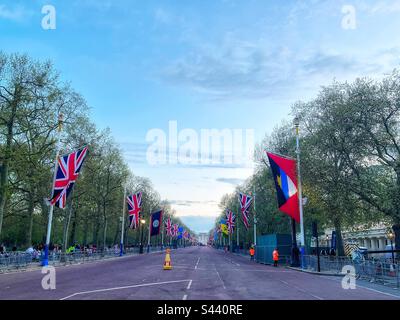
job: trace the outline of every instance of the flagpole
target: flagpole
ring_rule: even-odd
[[[229,232],[228,237],[228,241],[229,251],[231,251],[231,232],[232,231],[228,230],[228,234]]]
[[[236,222],[237,228],[237,248],[239,251],[239,222],[240,218],[237,218],[237,224]],[[237,206],[237,214],[239,217],[239,209],[240,211],[238,204]]]
[[[52,224],[54,205],[50,203],[49,213],[48,220],[47,231],[44,256],[42,263],[42,266],[48,266],[49,249],[51,234]],[[53,181],[53,186],[51,187],[54,187],[54,183],[56,179],[57,171],[58,160],[60,152],[61,146],[61,134],[63,122],[63,115],[61,112],[58,117],[58,127],[57,131],[58,133],[56,149],[57,149],[56,154],[54,170]]]
[[[300,237],[301,245],[302,267],[303,265],[303,257],[305,253],[305,245],[304,230],[303,213],[302,192],[301,178],[300,165],[300,153],[299,132],[299,126],[300,122],[298,117],[294,118],[294,123],[296,131],[296,144],[297,164],[298,186],[298,199],[299,203],[300,221]]]
[[[165,202],[163,208],[162,217],[160,223],[162,224],[160,228],[161,236],[161,251],[163,250],[164,232],[165,228],[163,220],[165,208]]]
[[[123,256],[123,252],[124,234],[124,218],[126,210],[126,199],[127,187],[125,183],[124,190],[123,203],[123,207],[121,221],[121,233],[120,250],[120,256]]]
[[[303,195],[301,185],[300,162],[300,137],[299,133],[300,119],[297,117],[295,117],[293,122],[296,129],[296,143],[297,165],[297,180],[299,195],[299,200],[300,222],[300,240],[301,248],[300,246],[301,263],[301,267],[304,268],[304,257],[306,248],[305,247],[304,231],[303,210]]]
[[[150,208],[149,224],[148,242],[147,247],[147,253],[151,252],[150,251],[150,244],[151,230],[152,218],[151,213],[152,209]]]
[[[257,234],[256,229],[257,220],[256,217],[256,190],[254,185],[253,189],[254,197],[254,204],[253,202],[254,208],[253,206],[254,210],[254,229],[253,227],[254,231],[254,244],[255,248],[257,246],[257,242],[256,235]]]

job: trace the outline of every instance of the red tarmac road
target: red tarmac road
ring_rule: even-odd
[[[399,299],[398,296],[358,286],[354,289],[345,290],[341,286],[341,278],[320,276],[301,272],[282,267],[276,268],[255,263],[247,258],[205,247],[191,247],[183,249],[173,250],[171,255],[173,270],[164,271],[162,267],[165,255],[161,253],[139,255],[80,265],[74,265],[56,268],[56,290],[43,290],[41,284],[43,276],[40,270],[0,275],[0,299],[71,299],[88,300],[98,299],[187,300],[269,300],[273,299],[296,300],[348,300],[357,299],[380,300]]]

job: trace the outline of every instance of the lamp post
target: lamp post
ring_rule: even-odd
[[[141,254],[143,254],[143,228],[146,221],[143,219],[141,219],[140,221],[141,229],[140,227],[141,231],[140,245],[139,252]]]
[[[392,264],[396,263],[395,262],[394,253],[393,245],[394,233],[391,231],[389,231],[388,235],[387,233],[387,237],[390,241],[391,247],[392,260]]]
[[[124,219],[126,208],[126,199],[127,187],[125,184],[124,188],[123,205],[122,215],[120,219],[121,221],[121,232],[120,249],[120,256],[123,256],[124,250],[123,252],[124,246],[124,229],[125,223]]]

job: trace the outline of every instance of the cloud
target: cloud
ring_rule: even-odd
[[[366,51],[355,54],[335,52],[318,49],[312,49],[305,53],[300,50],[296,52],[284,46],[280,46],[267,50],[266,45],[258,41],[251,42],[238,40],[229,35],[222,44],[205,46],[198,48],[193,52],[174,61],[162,71],[161,76],[162,80],[173,85],[188,87],[198,92],[217,99],[230,99],[243,98],[248,99],[288,97],[295,94],[308,86],[331,81],[335,78],[342,80],[351,80],[356,77],[371,76],[389,71],[388,69],[398,66],[398,60],[393,51],[381,52]]]
[[[22,6],[19,5],[12,8],[10,8],[4,5],[0,4],[0,19],[4,19],[13,21],[17,22],[21,22],[22,21],[29,16],[32,15],[32,12],[27,10]]]
[[[396,13],[400,12],[400,3],[398,0],[386,1],[380,0],[374,3],[362,1],[359,5],[360,9],[366,12],[371,15],[380,14],[389,14]]]
[[[220,177],[222,178],[217,178],[216,181],[230,184],[234,185],[238,185],[244,182],[245,181],[244,179],[230,178],[224,178]]]
[[[184,206],[190,206],[200,204],[217,204],[217,201],[205,201],[207,200],[202,201],[184,200],[168,200],[168,201],[171,205]]]

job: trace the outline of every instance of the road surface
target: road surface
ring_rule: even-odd
[[[190,247],[171,251],[173,270],[165,271],[162,267],[165,255],[161,253],[157,253],[126,257],[86,264],[56,268],[56,290],[44,290],[41,284],[44,276],[40,270],[13,273],[0,275],[0,299],[32,299],[93,300],[97,299],[150,300],[267,300],[275,299],[296,300],[323,300],[327,299],[344,300],[358,299],[379,300],[400,299],[396,295],[360,286],[353,290],[344,290],[341,286],[341,278],[320,276],[301,272],[282,267],[276,268],[255,263],[244,257],[206,247]]]

